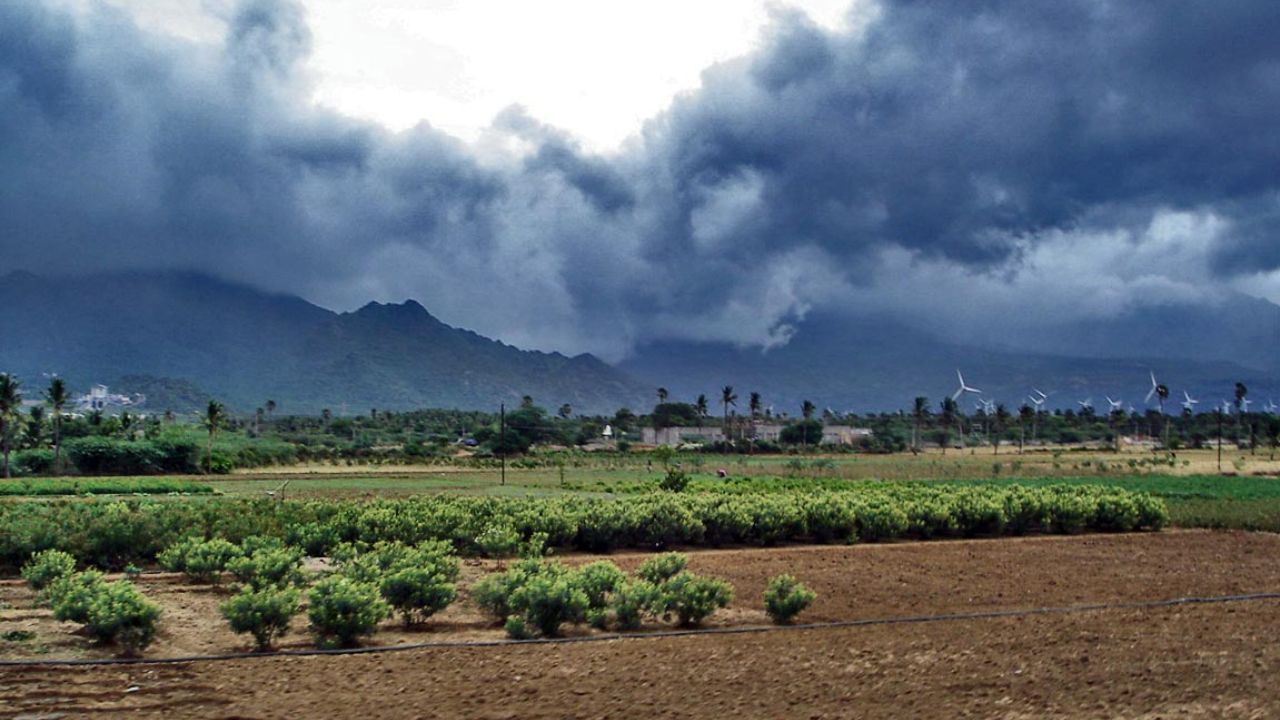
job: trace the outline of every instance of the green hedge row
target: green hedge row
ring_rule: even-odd
[[[211,486],[192,481],[167,478],[105,478],[101,479],[69,478],[45,478],[0,481],[0,496],[47,496],[125,494],[208,494],[214,492]]]
[[[16,569],[31,553],[51,547],[69,551],[84,563],[115,568],[130,562],[151,561],[162,548],[185,536],[223,537],[233,542],[255,535],[279,537],[313,555],[324,554],[339,544],[396,541],[413,546],[432,539],[450,542],[460,553],[478,552],[477,538],[494,528],[510,529],[524,539],[537,537],[549,546],[605,551],[621,547],[658,548],[673,545],[770,544],[795,541],[835,542],[1053,532],[1157,530],[1168,521],[1164,502],[1146,494],[1093,486],[1005,487],[920,487],[885,483],[880,487],[844,492],[745,494],[741,495],[656,493],[615,499],[561,498],[428,497],[377,501],[166,500],[14,502],[0,505],[0,564]]]

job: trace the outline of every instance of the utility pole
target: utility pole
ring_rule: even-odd
[[[505,486],[505,452],[506,448],[505,441],[505,403],[500,403],[500,439],[501,485]]]
[[[1217,458],[1217,464],[1218,472],[1221,473],[1222,469],[1222,444],[1223,422],[1223,416],[1222,409],[1218,407],[1217,412],[1218,427]]]

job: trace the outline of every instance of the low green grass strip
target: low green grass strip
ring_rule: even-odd
[[[63,478],[25,479],[0,482],[0,496],[57,496],[126,494],[159,495],[176,493],[181,494],[206,494],[214,492],[211,486],[191,481],[166,478]]]

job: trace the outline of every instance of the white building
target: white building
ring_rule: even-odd
[[[77,397],[73,400],[76,411],[83,413],[98,411],[108,412],[115,408],[124,409],[138,406],[145,403],[146,397],[142,394],[125,395],[121,394],[112,394],[107,386],[99,384],[91,387],[88,393]]]

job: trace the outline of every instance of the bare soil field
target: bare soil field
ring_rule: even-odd
[[[1273,640],[1280,621],[1280,601],[1258,601],[902,624],[627,639],[583,643],[421,648],[387,653],[88,667],[0,666],[0,718],[25,717],[287,717],[785,717],[1280,717],[1280,645]],[[760,595],[769,576],[792,572],[820,594],[801,621],[822,622],[1280,591],[1280,535],[1183,531],[1145,535],[1059,537],[874,545],[704,551],[691,554],[691,570],[727,578],[738,591],[730,611],[712,617],[711,627],[766,625]],[[148,658],[245,650],[245,641],[231,634],[215,611],[224,591],[187,585],[174,576],[143,576],[141,589],[165,608],[160,635]],[[0,645],[5,657],[83,657],[108,655],[31,605],[28,591],[15,582],[0,587],[2,630],[30,630],[37,639]],[[503,635],[470,607],[465,598],[422,632],[404,632],[388,620],[371,645],[499,639]],[[299,650],[308,645],[301,617],[283,647]],[[609,557],[628,569],[645,556],[619,553]],[[467,564],[463,583],[489,568]]]

